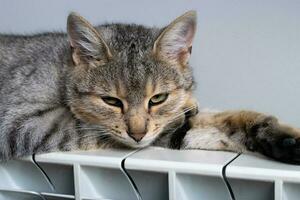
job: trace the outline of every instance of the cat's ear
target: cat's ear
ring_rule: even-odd
[[[189,11],[177,18],[164,29],[157,39],[154,44],[153,51],[154,55],[160,59],[174,65],[178,65],[186,66],[189,60],[191,54],[192,44],[193,39],[195,35],[197,23],[197,16],[196,11]]]
[[[76,66],[77,65],[84,63],[86,64],[96,62],[101,65],[107,63],[112,56],[110,50],[108,46],[103,39],[100,34],[89,22],[82,17],[76,13],[72,12],[68,17],[67,24],[67,28],[68,38],[71,46],[73,50],[72,55],[73,60]]]

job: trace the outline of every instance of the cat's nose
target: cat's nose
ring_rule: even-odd
[[[132,111],[129,116],[127,120],[127,128],[128,126],[127,132],[129,136],[137,142],[141,141],[144,136],[146,135],[147,131],[147,121],[143,114],[142,115],[140,110],[140,112],[134,110],[134,112]]]
[[[136,132],[138,133],[132,132],[128,132],[128,135],[137,142],[141,141],[142,139],[146,134],[146,132]]]

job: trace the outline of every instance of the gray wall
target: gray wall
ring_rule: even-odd
[[[67,14],[71,11],[77,11],[95,24],[106,22],[132,22],[159,26],[164,25],[177,16],[190,9],[198,10],[199,23],[197,37],[193,47],[192,63],[198,84],[196,93],[203,106],[221,109],[252,109],[277,115],[285,122],[300,126],[300,1],[294,0],[285,1],[269,0],[189,0],[183,1],[167,0],[163,1],[117,0],[28,0],[24,1],[16,0],[0,0],[0,32],[17,33],[30,33],[53,30],[64,30],[65,28]]]

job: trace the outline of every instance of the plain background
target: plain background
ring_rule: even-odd
[[[30,0],[23,1],[16,0],[0,0],[0,32],[11,33],[32,33],[57,30],[61,31],[65,30],[67,14],[71,11],[77,11],[95,25],[107,22],[124,22],[137,23],[152,26],[162,26],[167,24],[176,17],[191,9],[198,11],[198,31],[193,47],[191,63],[194,69],[197,85],[196,93],[202,106],[225,110],[230,109],[250,109],[276,115],[284,121],[300,127],[300,1],[296,0],[285,1],[281,0],[187,0],[183,1],[171,0],[150,1],[136,0]]]

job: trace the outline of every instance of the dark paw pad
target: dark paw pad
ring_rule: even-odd
[[[282,162],[294,164],[300,164],[300,139],[296,139],[292,137],[288,136],[280,136],[278,137],[266,139],[261,142],[261,152],[266,155]]]
[[[292,138],[285,138],[281,140],[281,144],[280,144],[283,148],[287,148],[292,147],[295,145],[296,145],[297,141],[296,139],[291,137]]]

